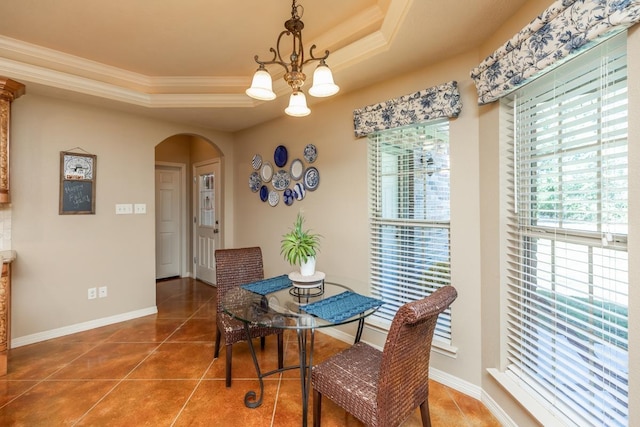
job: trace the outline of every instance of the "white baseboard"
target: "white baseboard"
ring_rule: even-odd
[[[148,307],[148,308],[99,319],[72,325],[38,333],[15,338],[11,340],[11,348],[14,348],[68,335],[75,333],[113,324],[157,313],[157,306]]]
[[[440,370],[430,367],[429,372],[429,377],[435,381],[477,400],[481,400],[482,396],[482,388]]]
[[[482,391],[482,396],[481,401],[492,414],[499,422],[501,426],[506,427],[518,427],[514,421],[495,401],[490,395]]]

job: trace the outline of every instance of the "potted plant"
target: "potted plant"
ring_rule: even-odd
[[[303,228],[304,220],[304,216],[299,212],[292,229],[287,233],[282,236],[281,247],[281,256],[293,266],[300,265],[300,274],[304,276],[309,276],[315,274],[315,262],[317,253],[319,250],[319,241],[321,236]]]

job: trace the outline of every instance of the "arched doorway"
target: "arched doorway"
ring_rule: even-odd
[[[156,170],[156,279],[179,276],[184,277],[194,277],[210,283],[214,282],[215,273],[212,253],[222,240],[220,230],[222,208],[221,191],[215,191],[214,185],[220,181],[221,171],[221,153],[212,142],[198,135],[181,134],[169,137],[156,146],[155,154]],[[202,169],[214,166],[214,171]]]

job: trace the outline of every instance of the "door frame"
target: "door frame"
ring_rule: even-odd
[[[180,209],[179,207],[180,215],[179,224],[180,236],[180,259],[179,263],[180,267],[180,277],[191,277],[196,274],[189,270],[187,261],[188,257],[187,251],[188,245],[187,239],[189,234],[187,227],[188,223],[187,204],[188,185],[187,174],[187,165],[184,163],[175,163],[173,162],[155,161],[154,173],[158,167],[170,168],[179,170],[181,183],[180,188]],[[156,228],[154,224],[154,230]]]
[[[196,185],[197,181],[196,171],[198,167],[216,164],[218,165],[219,176],[215,178],[216,191],[214,192],[216,199],[214,201],[217,214],[217,219],[219,223],[224,225],[223,208],[224,201],[222,197],[222,193],[224,184],[222,180],[223,172],[223,163],[220,157],[197,162],[191,164],[191,186],[192,210],[192,214],[189,222],[193,225],[191,229],[192,257],[191,256],[192,277],[197,278],[196,254],[197,248],[197,235],[196,218],[198,206],[198,198]],[[224,235],[224,226],[219,226],[218,241],[219,245],[216,249],[223,249]]]

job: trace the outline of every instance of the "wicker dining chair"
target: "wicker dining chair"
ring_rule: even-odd
[[[416,408],[420,407],[423,426],[431,426],[428,399],[429,388],[428,383],[431,345],[438,315],[448,307],[457,298],[457,290],[452,286],[445,286],[423,299],[408,303],[400,307],[392,322],[383,351],[374,348],[367,344],[360,342],[313,367],[311,383],[313,390],[313,423],[315,427],[321,426],[321,400],[324,395],[368,426],[397,426],[407,419]]]
[[[247,335],[243,322],[233,318],[223,312],[222,301],[225,294],[228,290],[245,284],[264,279],[264,274],[262,253],[260,247],[246,247],[248,248],[222,249],[215,251],[217,309],[216,332],[214,358],[218,358],[222,334],[224,335],[226,350],[226,361],[225,365],[226,375],[226,387],[231,387],[232,353],[233,344],[247,340]],[[250,329],[251,338],[261,338],[261,348],[264,349],[266,336],[277,334],[278,368],[283,368],[283,329],[264,327],[251,324]]]

